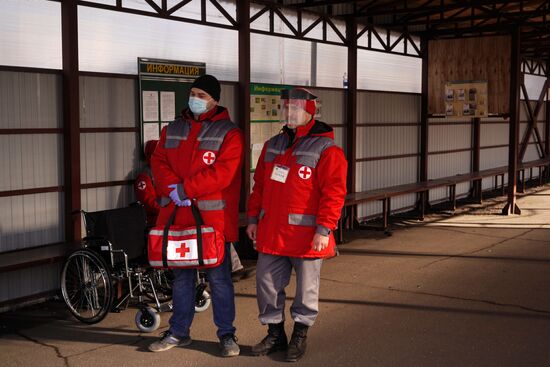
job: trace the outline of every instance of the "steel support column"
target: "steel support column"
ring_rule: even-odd
[[[346,148],[348,164],[348,177],[347,179],[348,193],[352,193],[356,191],[356,174],[357,166],[356,155],[357,113],[357,24],[355,18],[348,18],[346,24],[346,37],[348,44],[348,88],[346,94],[346,118],[347,122],[346,143]]]
[[[545,157],[549,157],[550,155],[550,92],[549,94],[547,90],[546,102],[545,115]],[[547,80],[550,80],[550,59],[548,59],[546,63],[546,74]]]
[[[419,160],[418,182],[428,181],[428,133],[429,131],[428,120],[428,46],[429,42],[427,37],[423,36],[421,40],[422,69],[421,96],[421,114],[419,144],[419,153],[420,151]],[[429,202],[429,195],[419,195],[419,200],[425,202],[420,202],[418,207],[426,207],[427,202]]]
[[[244,211],[246,208],[246,202],[250,193],[251,169],[251,165],[250,158],[251,154],[250,133],[250,0],[237,1],[237,18],[239,33],[239,61],[238,110],[238,124],[243,129],[244,135],[244,167],[243,171],[240,210]]]
[[[509,119],[509,149],[508,172],[508,194],[507,203],[501,212],[505,215],[514,214],[521,214],[521,211],[517,205],[516,201],[517,181],[518,154],[519,134],[519,112],[520,98],[519,89],[522,82],[520,70],[520,31],[517,26],[511,33],[511,73],[509,110],[510,114]]]
[[[63,87],[63,121],[64,125],[63,142],[64,182],[65,196],[65,241],[73,241],[81,238],[81,220],[78,212],[81,206],[80,177],[80,151],[79,114],[79,85],[78,62],[78,33],[77,0],[64,0],[61,4],[62,37]]]
[[[471,118],[472,124],[472,172],[476,172],[480,170],[480,118]],[[482,185],[482,180],[473,182],[473,189],[475,197],[481,197]]]

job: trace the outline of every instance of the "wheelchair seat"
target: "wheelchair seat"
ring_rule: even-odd
[[[93,212],[83,212],[85,226],[87,237],[96,238],[101,238],[109,241],[112,245],[114,250],[123,250],[127,255],[129,260],[134,260],[143,258],[146,253],[146,213],[142,205],[138,204],[134,204],[127,207]],[[123,256],[117,256],[117,263],[123,260]]]

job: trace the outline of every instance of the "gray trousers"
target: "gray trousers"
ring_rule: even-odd
[[[256,271],[257,293],[257,299],[259,310],[259,319],[262,324],[279,323],[285,320],[284,311],[286,295],[285,290],[290,280],[293,267],[296,273],[296,294],[290,309],[292,320],[312,327],[318,314],[318,307],[320,274],[322,259],[305,259],[271,255],[259,253]]]

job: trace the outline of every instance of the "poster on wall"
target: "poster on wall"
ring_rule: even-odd
[[[447,82],[445,85],[445,115],[451,117],[488,117],[488,81],[457,81],[455,82]]]
[[[281,85],[251,83],[250,88],[250,120],[251,124],[250,128],[251,134],[250,138],[251,150],[251,172],[254,172],[257,162],[264,144],[268,139],[277,134],[283,127],[280,114],[281,110],[280,93],[282,89],[287,89],[291,87]]]
[[[141,141],[142,147],[146,141],[158,139],[162,128],[175,119],[187,106],[190,87],[193,81],[200,76],[206,74],[206,64],[202,63],[145,58],[139,57],[138,62],[139,92],[140,100],[140,113]]]

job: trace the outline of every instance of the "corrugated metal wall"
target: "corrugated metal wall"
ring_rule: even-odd
[[[24,133],[0,134],[0,191],[12,191],[61,186],[63,182],[62,134],[51,130],[46,133]],[[61,75],[0,71],[0,129],[59,129],[62,125],[61,92]],[[13,251],[63,241],[64,234],[63,221],[63,192],[46,192],[23,195],[18,194],[10,196],[0,197],[0,252]],[[57,288],[58,266],[54,264],[0,274],[0,302]]]
[[[383,93],[360,91],[357,97],[357,156],[356,190],[361,191],[414,182],[417,180],[418,164],[418,128],[420,120],[420,96],[412,94]],[[382,213],[382,205],[377,202],[362,204],[358,206],[358,218],[371,217]],[[415,195],[403,195],[392,199],[392,210],[397,210],[413,206],[415,199]]]
[[[346,103],[344,90],[329,89],[309,88],[313,93],[318,96],[321,104],[321,116],[319,120],[333,126],[336,144],[345,150],[345,128],[344,126],[346,117],[345,114]]]
[[[134,128],[138,127],[137,86],[137,79],[131,79],[85,76],[80,78],[80,128]],[[136,131],[130,132],[84,132],[80,134],[81,174],[81,184],[101,183],[134,179],[140,165],[140,148]],[[88,211],[102,210],[125,206],[134,200],[131,186],[125,185],[114,186],[85,189],[81,190],[82,209]]]
[[[487,118],[485,119],[481,119],[480,132],[480,170],[483,170],[496,167],[507,166],[508,162],[509,125],[509,121],[501,118]],[[482,182],[482,189],[491,189],[494,185],[494,178],[484,178]],[[505,182],[507,182],[507,173],[505,176]]]
[[[472,139],[472,126],[470,118],[463,119],[442,118],[444,119],[430,119],[428,135],[429,139],[428,146],[428,179],[435,179],[456,174],[467,173],[471,171]],[[429,196],[431,202],[435,202],[445,200],[449,195],[446,187],[430,190]],[[456,191],[456,195],[461,196],[469,192],[470,187],[469,183],[457,184]]]

